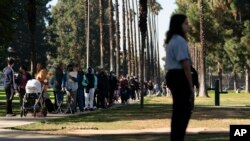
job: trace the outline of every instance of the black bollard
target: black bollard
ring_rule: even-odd
[[[220,98],[219,85],[219,80],[215,80],[215,106],[220,106]]]

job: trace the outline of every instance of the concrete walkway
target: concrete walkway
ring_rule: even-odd
[[[0,120],[0,141],[14,141],[18,140],[35,141],[79,141],[101,141],[99,140],[89,139],[77,137],[61,136],[56,135],[52,135],[40,134],[32,132],[15,130],[11,130],[10,128],[13,127],[30,124],[39,121],[44,121],[50,119],[64,117],[70,115],[60,114],[48,114],[48,116],[46,117],[37,117],[35,118],[30,115],[26,116],[28,117],[21,118],[20,116],[12,117],[1,117]]]
[[[76,130],[68,131],[67,134],[72,135],[91,135],[91,136],[98,135],[124,135],[131,134],[131,135],[135,134],[139,135],[160,134],[170,134],[170,128],[159,128],[155,129],[150,129],[132,130]],[[215,132],[221,133],[225,133],[229,132],[229,129],[221,128],[211,129],[213,128],[188,128],[187,131],[187,133],[195,134],[202,133],[217,133]]]
[[[106,136],[113,135],[139,135],[160,134],[170,134],[170,128],[149,129],[135,130],[83,130],[73,129],[68,131],[64,133],[64,136],[52,135],[51,134],[51,133],[47,131],[35,132],[12,130],[9,128],[13,127],[29,124],[39,121],[45,121],[49,119],[59,118],[67,116],[72,116],[69,114],[48,114],[48,116],[46,117],[35,117],[35,118],[30,115],[26,117],[22,118],[20,116],[12,117],[0,117],[0,141],[10,141],[21,140],[44,141],[42,140],[51,141],[69,141],[67,140],[76,141],[99,141],[101,140],[89,139],[96,136],[94,135],[108,135]],[[201,133],[228,133],[230,129],[220,128],[213,129],[209,128],[188,128],[187,131],[189,133],[194,133],[192,134]],[[77,113],[73,115],[80,114],[85,114],[89,112],[85,112],[83,113]],[[78,136],[82,136],[84,138],[82,138]],[[115,106],[119,106],[121,105],[117,105]],[[85,138],[88,137],[88,139]]]

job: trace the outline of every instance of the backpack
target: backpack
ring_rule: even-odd
[[[88,83],[87,86],[87,88],[92,89],[90,88],[94,88],[94,75],[92,74],[88,74],[90,73],[86,74],[86,78]]]

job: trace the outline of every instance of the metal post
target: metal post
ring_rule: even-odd
[[[215,80],[215,106],[220,106],[220,99],[219,86],[219,80]]]

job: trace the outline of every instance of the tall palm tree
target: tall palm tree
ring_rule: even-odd
[[[116,6],[116,11],[115,9],[116,13],[116,76],[118,77],[120,76],[120,72],[119,74],[120,70],[120,35],[119,24],[120,26],[119,19],[119,5],[118,0],[115,0]]]
[[[154,37],[155,43],[155,59],[156,57],[155,61],[156,59],[155,63],[156,62],[155,66],[157,67],[155,67],[156,81],[158,83],[160,83],[160,61],[159,50],[158,33],[159,35],[158,26],[158,15],[160,11],[161,9],[162,11],[162,8],[160,4],[158,2],[154,1],[152,8],[153,15],[154,19],[153,21],[154,23],[154,31],[155,39]]]
[[[127,62],[127,56],[126,41],[126,23],[125,18],[126,20],[125,12],[126,14],[125,7],[125,0],[122,0],[122,25],[123,29],[122,27],[123,31],[123,75],[126,76],[128,72],[127,67],[128,69],[127,65],[128,67]]]
[[[140,18],[139,25],[141,33],[142,40],[141,38],[141,40],[142,44],[140,52],[140,66],[141,72],[140,77],[141,87],[143,90],[144,86],[144,81],[143,76],[144,72],[143,67],[144,69],[144,49],[146,44],[145,40],[146,41],[147,24],[147,0],[140,0]],[[141,101],[140,103],[142,109],[144,106],[144,93],[142,89],[141,97]]]
[[[198,0],[198,4],[200,20],[200,34],[201,50],[201,58],[200,63],[201,67],[200,74],[200,81],[199,96],[204,96],[208,97],[208,94],[206,88],[206,80],[205,76],[206,72],[205,59],[205,53],[206,45],[205,38],[206,40],[205,35],[205,28],[204,11],[204,1],[202,0]]]
[[[104,32],[103,27],[103,0],[99,0],[99,12],[100,24],[99,22],[100,28],[100,67],[103,68],[104,66],[104,51],[103,36]]]
[[[36,54],[35,39],[36,23],[36,0],[29,0],[28,3],[27,9],[28,19],[29,35],[29,47],[31,51],[31,72],[33,76],[35,76],[36,68]]]
[[[112,6],[113,8],[112,0],[109,0],[109,23],[110,21],[109,26],[110,41],[110,71],[112,70],[113,72],[114,68],[114,59],[113,44],[113,15]]]

